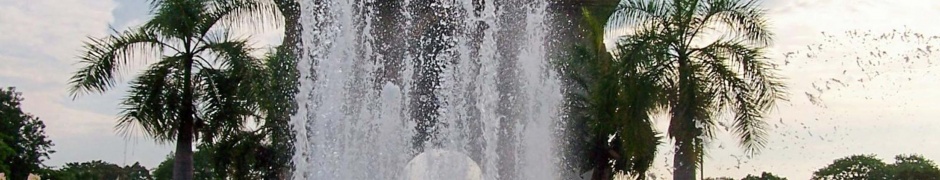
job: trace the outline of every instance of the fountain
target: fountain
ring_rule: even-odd
[[[294,163],[295,167],[293,179],[558,179],[560,170],[555,129],[561,118],[562,88],[554,68],[549,64],[548,0],[506,0],[500,1],[454,0],[302,0],[303,44],[302,60],[297,64],[301,74],[300,91],[297,95],[299,110],[290,120],[296,132]]]

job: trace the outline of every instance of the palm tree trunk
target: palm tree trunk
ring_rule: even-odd
[[[679,82],[677,102],[673,104],[672,117],[669,129],[670,133],[676,140],[675,145],[674,165],[673,180],[694,180],[696,176],[696,161],[698,156],[695,150],[696,146],[695,141],[699,134],[695,125],[695,120],[693,116],[693,112],[692,103],[695,98],[695,86],[693,76],[694,76],[687,57],[681,54],[678,61],[679,75]],[[681,48],[679,52],[685,52]]]
[[[194,93],[192,81],[192,67],[193,59],[191,55],[186,58],[184,73],[183,104],[180,110],[180,123],[178,127],[176,149],[174,163],[173,180],[192,180],[194,175],[193,166],[193,152],[192,148],[194,137],[194,107],[193,103],[194,97]]]
[[[693,138],[686,137],[684,138],[680,138],[676,137],[676,152],[674,156],[674,172],[673,180],[691,180],[695,179],[696,175],[695,156]]]
[[[593,160],[594,168],[591,180],[609,180],[612,178],[613,172],[611,164],[609,163],[612,158],[609,152],[610,149],[608,148],[605,136],[599,133],[598,133],[594,139],[594,146],[593,153],[594,155]]]

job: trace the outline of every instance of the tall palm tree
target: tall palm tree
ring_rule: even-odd
[[[769,30],[764,11],[755,0],[628,0],[619,6],[619,12],[612,19],[615,26],[629,28],[637,32],[622,37],[627,41],[642,40],[650,45],[630,50],[645,52],[653,63],[650,70],[658,83],[664,87],[668,110],[671,117],[668,136],[675,140],[674,179],[695,179],[695,169],[704,150],[704,140],[713,138],[718,125],[725,124],[715,119],[722,114],[733,114],[729,129],[737,136],[742,147],[750,154],[758,152],[766,142],[766,124],[762,119],[764,113],[771,109],[777,100],[786,100],[785,86],[775,72],[775,66],[765,58],[763,49],[772,42],[772,34]],[[714,41],[708,37],[717,37]]]
[[[260,65],[258,61],[250,55],[252,49],[246,40],[233,38],[224,27],[233,24],[258,22],[269,18],[270,14],[262,12],[273,7],[250,0],[151,0],[154,14],[152,19],[140,27],[127,30],[101,39],[91,38],[85,45],[86,53],[81,57],[83,66],[70,79],[72,97],[87,93],[100,93],[108,90],[116,83],[115,78],[135,60],[141,63],[156,59],[152,64],[131,82],[127,97],[122,101],[123,110],[117,126],[124,134],[139,130],[159,142],[176,141],[176,148],[173,175],[174,179],[189,180],[193,178],[193,144],[201,127],[235,127],[251,114],[253,106],[245,106],[256,100],[252,94],[255,86],[247,85],[255,78]],[[207,139],[212,139],[213,133],[205,133]]]

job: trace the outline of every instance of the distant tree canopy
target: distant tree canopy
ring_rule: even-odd
[[[43,122],[37,117],[22,111],[20,106],[23,99],[20,93],[15,91],[15,88],[10,87],[5,89],[0,88],[0,161],[0,172],[6,173],[9,179],[26,179],[30,173],[39,171],[42,166],[43,161],[47,159],[50,154],[55,152],[50,148],[54,145],[47,137],[44,132],[45,126]]]
[[[256,132],[242,132],[215,144],[202,144],[198,146],[193,158],[194,162],[194,180],[201,180],[224,179],[288,179],[281,170],[290,170],[288,169],[280,169],[288,166],[290,164],[283,164],[275,159],[279,155],[270,144],[261,142],[265,136]],[[160,180],[168,180],[172,179],[172,173],[174,157],[168,155],[166,160],[153,170],[153,179]]]
[[[94,161],[84,162],[79,163],[77,162],[68,163],[61,168],[40,173],[43,178],[55,180],[84,180],[88,179],[103,180],[153,180],[148,169],[138,163],[128,166],[122,167],[118,165],[111,163],[98,160]]]
[[[211,166],[210,161],[211,155],[206,151],[198,150],[194,152],[193,158],[194,166],[194,180],[211,180],[216,179],[212,177],[214,177],[213,166]],[[158,180],[170,180],[173,178],[174,158],[173,153],[170,153],[167,157],[165,161],[161,162],[152,172],[153,179]]]
[[[764,172],[759,176],[751,175],[745,176],[747,177],[742,178],[742,180],[787,180],[787,178],[779,177],[768,172]]]
[[[704,178],[704,180],[735,180],[734,178],[726,177],[710,177],[708,178]]]
[[[787,178],[780,177],[768,172],[764,172],[759,176],[758,176],[750,174],[740,179],[743,180],[787,180]],[[710,178],[705,178],[705,180],[736,180],[735,178],[727,177],[708,177]]]
[[[895,157],[895,163],[889,166],[889,173],[893,175],[893,179],[915,180],[913,179],[922,180],[933,180],[940,179],[940,171],[934,162],[919,155],[899,155]]]
[[[900,180],[931,180],[940,179],[940,169],[931,161],[919,155],[896,155],[894,164],[886,164],[872,155],[853,155],[843,158],[837,159],[831,164],[814,172],[813,180],[881,180],[885,179]]]

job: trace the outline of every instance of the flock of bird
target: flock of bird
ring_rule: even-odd
[[[915,100],[915,96],[901,93],[917,82],[931,75],[932,70],[940,70],[931,61],[938,57],[932,53],[939,51],[936,46],[940,45],[940,36],[917,33],[907,28],[888,32],[875,32],[868,30],[855,30],[835,33],[822,32],[816,42],[799,48],[784,49],[780,48],[774,49],[783,52],[778,58],[771,55],[771,59],[782,61],[777,66],[789,86],[790,100],[779,104],[776,112],[767,116],[774,119],[766,121],[770,128],[767,146],[761,156],[787,156],[796,152],[794,156],[786,159],[827,158],[826,162],[856,153],[873,153],[858,151],[867,145],[855,136],[866,135],[853,125],[858,119],[851,119],[862,113],[875,113],[869,117],[887,123],[893,122],[900,118],[915,116],[915,113],[897,114],[870,112],[860,112],[847,106],[875,106],[892,105],[899,109],[912,108],[907,102]],[[719,153],[706,155],[705,164],[711,159],[733,159],[735,163],[731,165],[716,164],[717,169],[726,170],[736,169],[740,171],[759,173],[763,171],[773,171],[778,168],[793,168],[785,163],[770,167],[749,162],[767,158],[742,154],[737,145],[726,145],[737,142],[727,138],[711,144],[708,148],[711,152],[719,151],[735,153]],[[671,151],[666,151],[667,157],[661,165],[664,170],[671,169]],[[800,172],[810,173],[816,169],[804,170]],[[817,168],[821,168],[827,164],[819,164]],[[776,152],[789,152],[782,154],[772,154]],[[784,109],[792,110],[788,112],[780,111]],[[714,168],[706,165],[706,170]],[[887,102],[902,102],[892,104]]]

